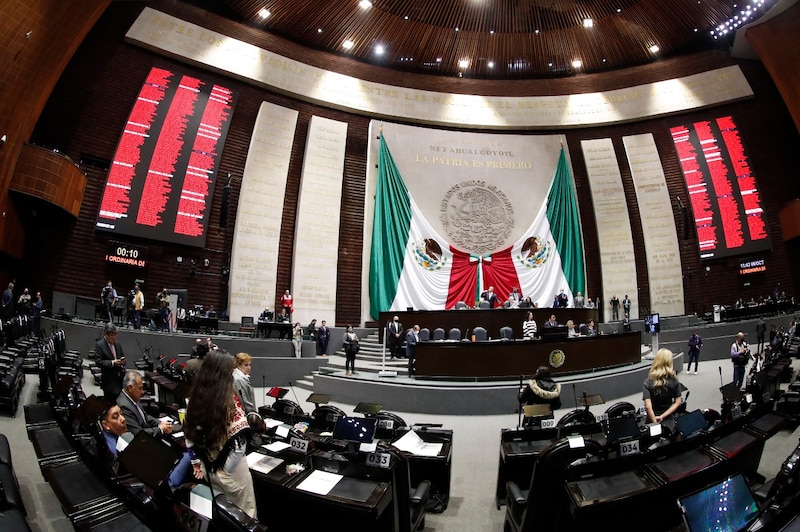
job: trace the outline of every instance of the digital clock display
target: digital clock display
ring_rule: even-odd
[[[147,248],[130,244],[114,241],[110,241],[108,250],[105,258],[106,262],[117,264],[143,268],[147,266],[146,255]]]

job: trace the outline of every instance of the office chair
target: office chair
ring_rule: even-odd
[[[479,326],[474,328],[472,332],[473,336],[475,337],[475,341],[487,341],[487,332],[485,328]],[[451,331],[451,339],[452,337],[452,330]],[[459,331],[459,338],[460,336],[460,329]]]
[[[513,333],[513,329],[509,326],[505,326],[500,329],[500,333],[501,339],[506,340],[513,340],[514,336]]]
[[[592,455],[598,455],[602,449],[600,444],[589,438],[584,438],[584,448],[571,448],[568,440],[564,438],[557,441],[542,450],[534,466],[529,489],[523,490],[514,482],[506,482],[507,500],[507,509],[503,530],[510,532],[524,532],[536,530],[558,530],[561,518],[568,509],[568,503],[565,491],[553,488],[563,484],[567,467],[576,460]]]
[[[397,430],[408,426],[404,419],[396,414],[389,412],[381,411],[373,416],[377,419],[376,430],[376,437],[380,439],[394,439]]]
[[[564,427],[576,425],[590,425],[596,423],[596,417],[587,409],[577,409],[569,412],[562,417],[557,423],[557,427],[561,428]]]
[[[440,340],[444,340],[445,336],[445,331],[443,328],[439,327],[439,328],[434,329],[432,339],[435,341]]]
[[[427,328],[421,328],[418,334],[419,341],[429,341],[430,339],[430,330]]]
[[[461,330],[458,328],[451,328],[448,334],[448,339],[453,340],[460,340],[462,336],[461,335]]]
[[[628,402],[618,402],[609,407],[605,412],[609,418],[615,418],[622,417],[630,415],[635,415],[637,412],[637,408],[632,404]]]
[[[467,307],[466,303],[462,301],[456,302],[455,309],[458,309],[456,310],[466,309]]]
[[[388,447],[383,450],[394,457],[396,463],[393,472],[393,483],[395,487],[396,498],[395,503],[399,520],[398,532],[413,532],[425,529],[425,514],[427,503],[430,497],[430,488],[431,484],[429,480],[422,480],[418,486],[411,486],[409,461],[406,454],[397,450],[393,447]]]
[[[258,520],[249,516],[233,503],[228,500],[224,494],[219,494],[214,497],[212,508],[212,523],[217,531],[222,532],[266,532],[267,528],[260,524]]]
[[[346,417],[346,413],[338,407],[327,404],[323,404],[314,409],[311,415],[316,425],[327,430],[332,430],[337,420],[343,417]]]
[[[479,304],[479,308],[482,309],[487,309],[491,308],[489,302],[487,301],[480,301]]]

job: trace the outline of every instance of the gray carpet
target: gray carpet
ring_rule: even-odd
[[[443,514],[428,514],[426,530],[438,532],[502,532],[505,508],[496,510],[494,499],[499,451],[499,436],[501,428],[514,428],[517,423],[517,415],[513,412],[503,415],[443,416],[396,412],[409,423],[443,423],[444,427],[454,431],[451,497],[448,509]],[[40,473],[33,448],[26,435],[23,411],[21,406],[15,418],[0,414],[0,431],[8,436],[12,449],[14,464],[29,513],[29,521],[34,531],[63,531],[73,528],[64,516],[55,497]],[[713,361],[700,364],[699,375],[679,375],[680,381],[690,389],[689,408],[719,408],[720,365],[726,384],[731,378],[731,364]],[[779,433],[767,442],[759,470],[767,478],[773,477],[784,459],[797,446],[800,429]],[[23,393],[21,404],[37,402],[38,377],[29,375]],[[100,393],[86,371],[83,386],[87,394]],[[632,389],[630,395],[622,399],[637,405],[641,405],[641,391]],[[264,404],[264,390],[256,388],[257,404]],[[591,407],[594,414],[601,414],[610,404]],[[349,414],[354,406],[331,402]],[[298,401],[307,412],[313,411],[313,404]],[[564,409],[556,413],[556,420],[569,410]]]

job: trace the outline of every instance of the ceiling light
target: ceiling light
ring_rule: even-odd
[[[317,33],[322,33],[323,29],[322,31],[322,28],[318,28],[317,31]]]
[[[385,49],[383,45],[378,44],[378,45],[375,46],[374,50],[377,55],[381,55],[384,53]]]
[[[494,67],[494,63],[493,61],[489,61],[487,65],[490,69]]]
[[[458,63],[459,68],[464,69],[468,68],[469,64],[469,60],[467,59],[460,59]]]
[[[548,65],[549,67],[553,67],[553,63],[551,62],[549,62]]]
[[[593,21],[593,19],[589,18],[587,18],[583,20],[583,26],[586,28],[592,28],[594,24]]]
[[[264,8],[260,10],[258,14],[262,19],[264,19],[268,18],[271,14],[269,10],[265,8]]]
[[[605,59],[604,57],[602,60],[603,63],[606,63],[607,61],[606,57]]]
[[[539,31],[541,30],[537,29],[533,32],[537,35],[541,32]]]
[[[622,12],[622,8],[617,8],[616,11],[618,13]]]
[[[582,61],[577,59],[575,60],[573,60],[572,63],[571,62],[573,68],[580,68],[582,65]]]
[[[649,47],[650,52],[654,54],[658,53],[660,49],[658,45],[653,45]]]
[[[371,8],[373,3],[369,0],[360,0],[359,4],[358,4],[361,8],[365,10]]]
[[[494,30],[490,30],[490,34],[493,35],[495,33]]]
[[[455,27],[455,31],[458,32],[459,31],[459,27]]]
[[[437,63],[441,63],[442,62],[442,58],[441,57],[437,57],[436,60]]]
[[[354,46],[354,42],[348,39],[343,42],[343,47],[348,50],[352,49]]]
[[[405,21],[409,20],[409,16],[407,15],[406,14],[403,18],[405,19],[403,20],[407,20]]]

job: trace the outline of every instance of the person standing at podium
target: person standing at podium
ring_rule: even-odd
[[[661,423],[673,431],[674,425],[673,413],[681,406],[681,388],[673,367],[673,351],[662,347],[656,354],[647,378],[643,384],[643,399],[647,414],[647,420],[651,423]]]

